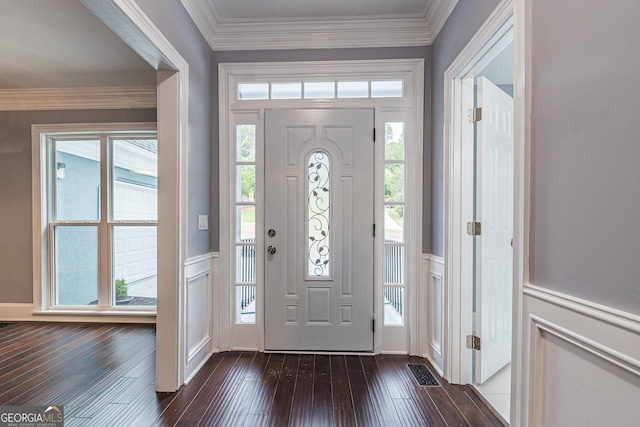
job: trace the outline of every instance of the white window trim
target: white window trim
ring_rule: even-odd
[[[233,284],[232,257],[234,253],[233,220],[234,195],[231,191],[235,172],[231,167],[235,162],[230,138],[235,121],[234,114],[254,113],[256,117],[258,148],[262,146],[265,109],[288,108],[371,108],[375,110],[375,128],[383,130],[385,121],[392,121],[396,112],[408,112],[409,120],[406,132],[411,135],[411,141],[406,148],[407,167],[405,188],[407,200],[411,201],[410,209],[406,214],[406,302],[405,334],[398,334],[398,326],[391,327],[387,337],[402,336],[397,342],[384,340],[383,309],[383,277],[382,273],[383,245],[383,233],[376,233],[376,257],[375,312],[378,320],[374,338],[374,353],[399,353],[420,355],[426,339],[417,333],[424,330],[417,323],[417,306],[426,307],[425,295],[420,282],[420,269],[422,257],[422,227],[424,68],[424,59],[403,59],[397,60],[342,61],[219,64],[220,176],[220,232],[221,244],[220,274],[221,294],[219,310],[221,314],[220,331],[221,350],[241,349],[264,350],[263,275],[261,261],[264,256],[264,235],[261,225],[257,226],[256,256],[258,272],[256,288],[256,324],[236,324],[233,309]],[[403,79],[405,83],[403,98],[370,98],[271,100],[237,100],[236,83],[292,80],[290,76],[296,76],[296,80],[381,79]],[[261,218],[263,214],[263,185],[259,179],[257,189],[258,195],[256,217]],[[384,144],[378,143],[376,147],[376,168],[383,167]],[[382,177],[377,173],[375,186],[378,199],[384,185]],[[264,159],[257,160],[257,176],[264,176]],[[377,217],[382,219],[383,200],[377,200]]]
[[[96,134],[107,135],[128,134],[139,132],[146,137],[156,132],[156,123],[89,123],[80,124],[32,125],[32,178],[33,276],[33,288],[34,314],[51,314],[59,316],[101,316],[108,315],[134,317],[148,317],[155,318],[156,310],[137,307],[133,310],[122,307],[92,307],[82,306],[77,308],[66,306],[54,306],[50,298],[53,291],[53,286],[50,269],[52,256],[50,246],[49,203],[53,198],[48,183],[48,174],[51,150],[48,139],[53,136],[62,135],[66,136],[74,134]],[[102,251],[107,243],[102,239],[98,250]],[[103,292],[99,287],[99,293]]]

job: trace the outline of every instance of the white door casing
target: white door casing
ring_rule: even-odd
[[[478,77],[477,82],[477,103],[482,109],[482,119],[476,125],[476,146],[477,150],[476,167],[476,205],[477,219],[482,225],[481,235],[476,237],[476,333],[481,339],[481,350],[476,352],[475,382],[481,384],[511,361],[511,349],[513,253],[512,248],[513,228],[513,152],[514,148],[513,119],[513,98],[507,94],[485,77]]]
[[[265,253],[265,349],[296,351],[373,351],[374,275],[374,240],[372,229],[374,222],[374,147],[373,140],[374,112],[370,109],[312,109],[286,110],[267,110],[265,116],[265,230],[273,229],[276,235],[265,237],[265,246],[273,246],[277,251],[273,254]]]

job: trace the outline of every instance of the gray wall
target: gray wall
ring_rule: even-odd
[[[444,248],[444,158],[443,130],[444,122],[444,73],[484,22],[498,5],[501,0],[460,0],[432,46],[433,54],[433,77],[432,116],[433,124],[431,157],[432,171],[431,179],[432,185],[432,231],[431,242],[425,235],[424,246],[425,251],[438,256],[443,256]]]
[[[534,284],[635,313],[640,315],[640,229],[637,225],[640,209],[640,122],[637,111],[640,89],[638,78],[640,74],[640,2],[624,0],[602,2],[578,0],[533,0],[532,105],[532,210],[531,279]]]
[[[300,61],[358,60],[385,59],[425,58],[425,81],[424,136],[423,207],[424,216],[423,223],[423,252],[428,253],[430,248],[431,213],[431,149],[430,145],[431,137],[431,116],[430,112],[431,98],[431,71],[432,51],[431,47],[376,48],[364,49],[321,49],[291,50],[257,51],[220,51],[214,53],[214,75],[217,83],[217,67],[218,63],[275,62]],[[218,131],[218,111],[217,84],[214,93],[215,104],[213,117],[214,121],[215,136]],[[219,201],[216,196],[215,206],[219,207]],[[216,156],[215,161],[219,161]]]
[[[69,111],[7,112],[0,112],[0,290],[0,303],[31,303],[33,298],[32,251],[32,216],[31,187],[32,183],[31,154],[31,124],[126,122],[156,122],[156,109],[148,110],[103,110]]]
[[[219,250],[219,217],[216,202],[212,202],[212,198],[217,198],[217,185],[212,192],[212,176],[217,177],[217,163],[212,164],[212,153],[217,151],[217,137],[212,140],[212,94],[213,78],[211,70],[211,61],[212,51],[180,2],[176,0],[136,0],[136,2],[189,64],[189,102],[188,157],[188,226],[187,235],[188,241],[187,256],[192,257]],[[197,217],[200,213],[208,215],[210,231],[197,231]]]

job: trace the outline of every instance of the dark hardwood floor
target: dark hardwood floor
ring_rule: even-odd
[[[438,376],[425,359],[406,356],[362,356],[274,354],[251,352],[231,352],[214,354],[189,384],[175,393],[155,393],[155,331],[154,326],[21,323],[0,327],[0,405],[63,405],[65,413],[65,426],[406,426],[503,426],[468,386],[452,386]],[[407,363],[425,364],[439,382],[439,386],[419,386],[407,367]]]

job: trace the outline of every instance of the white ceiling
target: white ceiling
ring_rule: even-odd
[[[156,84],[156,72],[127,45],[77,0],[0,0],[0,89],[123,86],[147,86]]]
[[[295,48],[385,47],[430,45],[459,0],[181,0],[183,4],[202,33],[214,50],[290,49]]]

